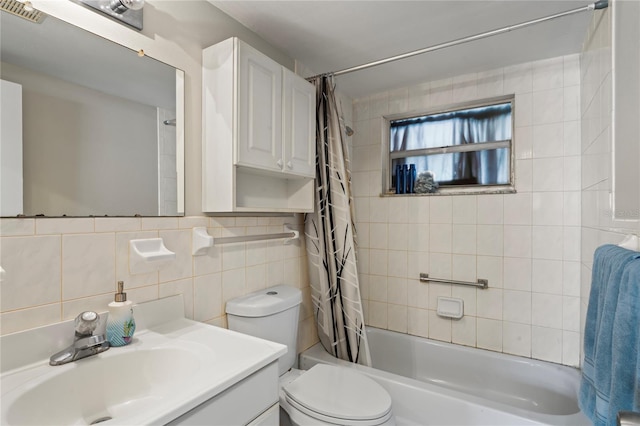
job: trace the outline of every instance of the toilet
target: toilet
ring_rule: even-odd
[[[296,426],[307,425],[383,426],[395,426],[395,419],[392,412],[390,396],[382,386],[363,374],[350,368],[323,364],[318,364],[306,371],[293,368],[297,358],[296,344],[300,304],[302,299],[300,290],[286,285],[280,285],[227,301],[226,310],[229,329],[286,345],[289,351],[278,360],[279,368],[281,420],[281,425],[291,424]]]

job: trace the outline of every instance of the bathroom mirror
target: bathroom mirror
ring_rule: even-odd
[[[2,11],[0,24],[1,94],[2,102],[0,151],[2,196],[0,203],[0,217],[24,216],[71,217],[100,216],[182,216],[184,211],[184,72],[48,15],[38,24]]]

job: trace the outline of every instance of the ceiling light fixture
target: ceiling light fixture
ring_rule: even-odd
[[[130,26],[138,30],[142,30],[143,26],[143,9],[145,1],[143,0],[73,0],[87,7],[108,16],[112,19]]]
[[[144,6],[144,0],[112,0],[110,4],[109,3],[109,8],[113,11],[121,14],[129,10],[141,10]]]

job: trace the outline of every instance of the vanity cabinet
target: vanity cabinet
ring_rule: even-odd
[[[260,426],[275,426],[279,425],[278,382],[278,366],[277,361],[249,376],[218,395],[204,402],[200,405],[167,424],[167,426],[196,426],[203,425],[218,426],[237,425]]]
[[[305,80],[237,38],[231,38],[203,50],[203,211],[208,212],[308,212],[313,210],[313,194],[315,170],[315,87]]]

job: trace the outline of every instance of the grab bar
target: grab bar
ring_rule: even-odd
[[[488,289],[488,279],[479,279],[475,282],[460,281],[454,280],[435,278],[430,278],[427,273],[420,273],[419,278],[421,282],[437,282],[441,283],[459,285],[472,286],[477,287],[481,289]]]

